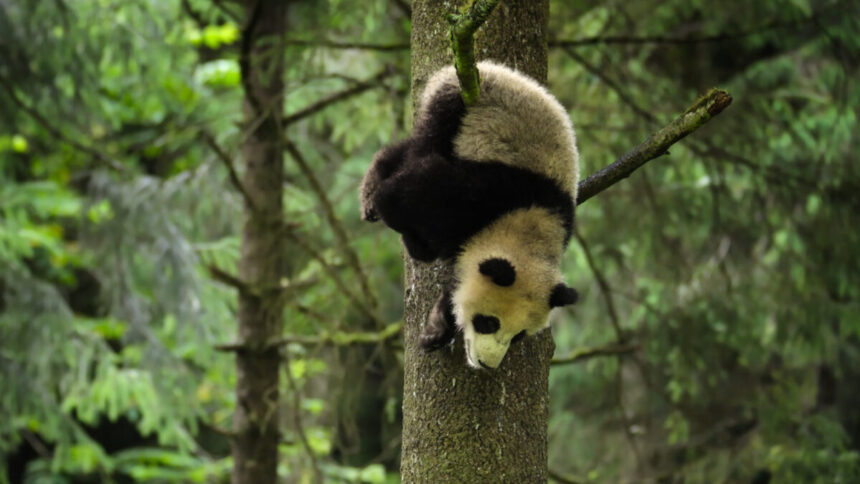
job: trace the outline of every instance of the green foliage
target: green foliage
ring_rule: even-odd
[[[720,117],[627,180],[577,209],[578,226],[607,281],[624,337],[641,342],[643,350],[633,357],[552,371],[552,398],[571,393],[589,398],[553,405],[553,422],[569,412],[594,414],[591,426],[578,420],[563,424],[551,445],[551,466],[581,476],[596,465],[609,481],[650,472],[686,482],[744,482],[763,469],[773,474],[773,482],[850,482],[858,471],[858,428],[844,407],[856,401],[850,380],[856,375],[845,356],[857,352],[859,266],[853,253],[860,242],[856,229],[858,173],[852,156],[858,91],[847,84],[857,69],[845,61],[858,53],[856,21],[847,19],[847,2],[734,2],[706,10],[705,2],[661,2],[634,2],[623,9],[636,25],[623,25],[592,4],[558,5],[553,28],[571,37],[642,37],[642,42],[624,41],[577,48],[585,63],[553,51],[550,86],[570,109],[587,174],[625,152],[710,86],[725,88],[736,100]],[[560,350],[603,343],[619,338],[609,322],[603,293],[575,243],[568,253],[568,276],[584,296],[572,321],[558,322],[556,334]],[[598,464],[587,452],[574,464],[569,458],[596,441],[592,425],[602,430]],[[602,404],[615,411],[594,411]],[[618,436],[605,432],[615,424]],[[629,456],[635,444],[639,457]],[[582,438],[565,438],[581,431]]]
[[[851,482],[859,480],[856,373],[860,359],[860,233],[856,230],[860,173],[855,162],[860,48],[856,6],[844,1],[706,2],[644,0],[619,4],[553,0],[550,30],[554,39],[644,37],[643,42],[596,42],[575,48],[583,63],[556,47],[550,51],[550,88],[568,108],[576,125],[584,175],[600,168],[681,112],[703,91],[715,85],[733,94],[733,107],[662,157],[577,210],[577,226],[596,261],[593,269],[575,242],[567,252],[565,278],[583,294],[576,309],[553,316],[558,354],[623,338],[638,341],[641,349],[631,356],[594,358],[578,365],[553,367],[551,377],[550,468],[594,483],[663,478],[687,482],[742,482],[764,469],[778,482]],[[0,4],[0,292],[0,482],[7,456],[35,443],[41,455],[27,463],[27,483],[126,480],[142,482],[222,482],[230,472],[228,429],[236,402],[233,358],[212,348],[235,339],[235,289],[210,279],[210,267],[237,275],[243,203],[222,160],[203,141],[210,133],[241,175],[239,146],[248,133],[241,122],[240,19],[234,4],[206,0],[86,0],[63,2],[14,0]],[[407,43],[409,20],[390,0],[292,2],[288,38],[307,42],[285,45],[285,114],[294,114],[374,76],[390,63],[397,72],[370,89],[319,109],[284,130],[314,173],[313,181],[286,155],[285,220],[302,245],[284,237],[285,333],[299,339],[330,337],[326,344],[289,344],[281,389],[285,415],[299,415],[284,425],[279,473],[284,480],[311,480],[315,465],[327,482],[396,483],[400,355],[395,345],[350,347],[357,335],[395,331],[403,309],[400,247],[393,233],[358,221],[355,190],[374,150],[405,133],[410,122],[408,52],[328,48],[322,42]],[[621,334],[615,332],[594,268],[607,279]],[[131,440],[115,443],[99,431],[121,428]],[[378,305],[359,290],[365,280]]]

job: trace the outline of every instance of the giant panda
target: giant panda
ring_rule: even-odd
[[[443,291],[420,332],[420,344],[429,351],[450,343],[458,329],[462,331],[467,363],[474,368],[498,368],[511,344],[548,326],[550,309],[575,303],[578,293],[561,281],[559,261],[571,235],[578,177],[578,155],[573,127],[562,105],[536,81],[505,66],[489,62],[478,62],[480,84],[478,101],[467,108],[461,98],[458,80],[453,66],[444,67],[429,79],[420,99],[411,137],[377,151],[362,181],[360,195],[362,218],[368,221],[380,220],[400,234],[408,254],[418,260],[453,259],[455,280]]]

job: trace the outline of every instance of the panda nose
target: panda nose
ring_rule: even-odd
[[[500,323],[499,319],[493,316],[489,316],[478,314],[473,317],[472,322],[474,328],[477,333],[484,334],[492,334],[498,331],[500,327]]]

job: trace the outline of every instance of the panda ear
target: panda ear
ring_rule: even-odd
[[[516,272],[513,266],[508,260],[501,258],[491,258],[485,260],[479,264],[479,270],[481,274],[491,278],[493,282],[497,285],[505,287],[511,286],[514,282],[516,278]]]
[[[553,289],[549,298],[549,304],[551,308],[559,307],[573,304],[577,302],[578,298],[578,294],[576,290],[567,286],[563,283],[558,283]]]

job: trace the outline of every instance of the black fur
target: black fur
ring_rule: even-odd
[[[497,317],[484,315],[480,314],[476,314],[472,319],[472,324],[475,331],[481,334],[495,334],[500,328],[500,321]]]
[[[429,317],[419,336],[419,345],[427,351],[433,351],[443,347],[449,343],[454,337],[456,333],[456,320],[453,310],[453,305],[450,290],[445,290],[440,296],[433,308]]]
[[[578,292],[562,283],[558,283],[553,289],[550,295],[549,302],[550,307],[552,308],[564,306],[576,303],[578,299]]]
[[[516,276],[516,272],[513,266],[508,260],[501,258],[492,258],[484,261],[479,264],[479,269],[480,273],[491,278],[495,284],[504,287],[509,287],[515,282]]]
[[[511,340],[510,344],[512,345],[523,339],[526,335],[527,334],[526,330],[523,330],[516,334]]]
[[[391,228],[400,233],[411,258],[424,261],[455,256],[466,241],[500,216],[517,209],[535,206],[547,208],[558,217],[566,232],[565,246],[570,236],[573,219],[573,201],[568,193],[547,177],[527,170],[496,162],[478,162],[456,158],[452,142],[458,131],[465,108],[456,85],[438,92],[417,121],[411,137],[380,152],[374,169],[380,181],[378,189],[373,195],[371,216],[378,216]]]

